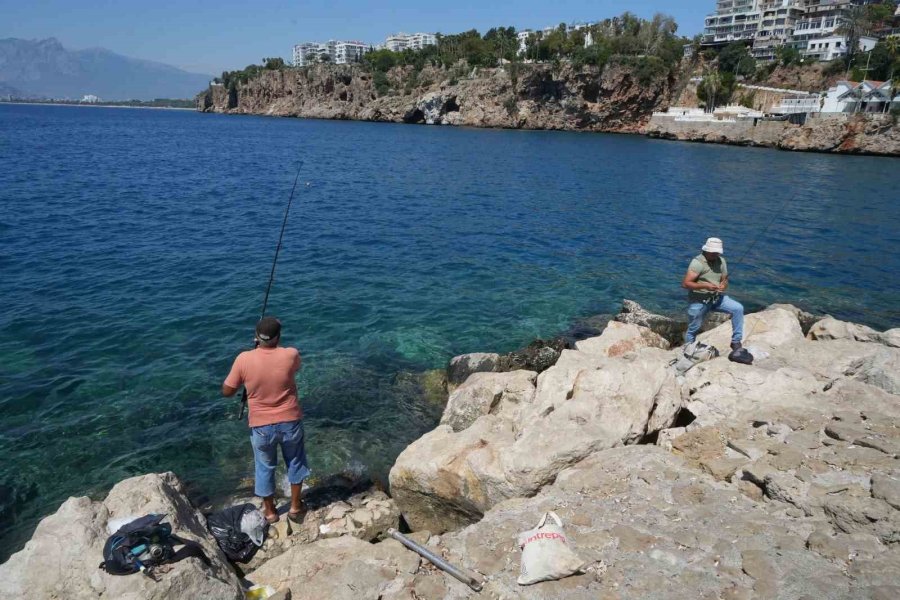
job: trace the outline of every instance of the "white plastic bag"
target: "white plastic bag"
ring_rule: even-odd
[[[558,580],[582,571],[585,564],[571,548],[564,532],[561,519],[555,512],[546,512],[535,528],[518,534],[518,543],[522,551],[520,576],[516,582],[520,585],[529,585],[543,581]]]

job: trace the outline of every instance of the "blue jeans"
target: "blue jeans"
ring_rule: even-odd
[[[702,303],[696,302],[690,303],[688,310],[689,322],[686,334],[686,342],[691,343],[695,341],[696,336],[703,324],[707,315],[711,311],[730,314],[732,318],[732,343],[740,343],[743,337],[744,317],[744,306],[726,295],[721,295],[715,303]]]
[[[251,428],[251,441],[254,453],[255,467],[255,495],[266,498],[275,494],[275,471],[277,463],[277,448],[281,447],[281,452],[288,469],[288,479],[291,484],[299,484],[310,475],[304,445],[304,430],[302,419]]]

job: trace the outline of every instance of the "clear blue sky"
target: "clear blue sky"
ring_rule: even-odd
[[[273,0],[257,2],[221,0],[0,0],[0,38],[13,37],[29,39],[56,37],[69,49],[103,47],[128,56],[165,62],[192,71],[211,74],[242,67],[266,56],[289,57],[291,45],[301,41],[325,41],[329,39],[357,39],[371,43],[381,42],[388,33],[420,31],[454,33],[475,27],[483,32],[493,26],[514,26],[518,29],[543,27],[565,22],[599,20],[629,10],[645,18],[660,11],[675,16],[682,34],[691,36],[701,31],[703,16],[714,8],[714,0],[456,0],[433,2],[406,0],[383,0],[379,2],[356,0]]]

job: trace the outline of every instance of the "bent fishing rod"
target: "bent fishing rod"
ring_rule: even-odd
[[[287,205],[285,210],[282,224],[271,268],[270,275],[266,289],[260,317],[261,321],[265,316],[271,289],[273,284],[277,263],[282,245],[287,222],[292,203],[304,162],[300,160]],[[248,404],[248,394],[246,385],[244,385],[241,398],[241,402],[238,420],[242,420]],[[259,341],[257,337],[254,342],[254,347],[258,347]]]

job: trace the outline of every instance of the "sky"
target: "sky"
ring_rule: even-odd
[[[427,3],[420,0],[319,0],[269,1],[223,0],[0,0],[0,38],[42,39],[55,36],[68,49],[102,47],[127,56],[168,63],[193,72],[215,74],[260,62],[263,57],[280,56],[289,59],[292,45],[303,41],[358,40],[373,44],[382,42],[388,34],[401,31],[454,33],[475,28],[483,33],[492,26],[513,26],[518,29],[539,28],[565,23],[599,20],[628,11],[647,18],[660,11],[676,18],[680,34],[692,36],[702,30],[703,16],[714,9],[714,0],[459,0]]]

